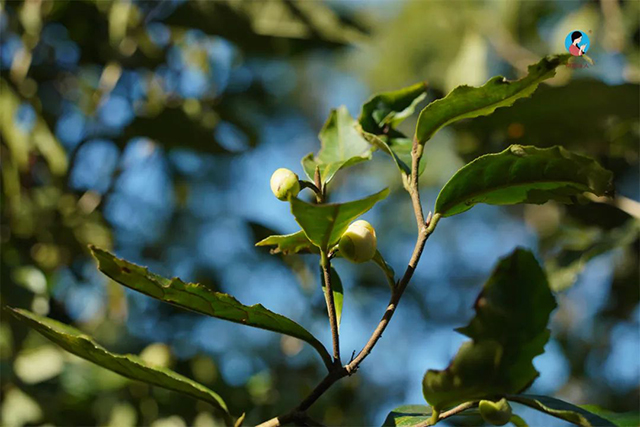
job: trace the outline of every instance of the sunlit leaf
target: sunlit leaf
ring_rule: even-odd
[[[372,153],[370,144],[362,137],[356,128],[356,122],[345,107],[341,106],[337,109],[333,109],[319,134],[319,138],[322,146],[317,155],[311,153],[302,159],[302,166],[309,179],[314,180],[316,166],[320,171],[320,176],[323,183],[329,182],[339,170],[371,158]]]
[[[511,395],[507,396],[508,400],[526,405],[547,414],[567,421],[579,426],[586,427],[613,427],[616,425],[608,420],[577,406],[549,396],[527,395]]]
[[[528,387],[538,375],[532,363],[533,358],[542,353],[549,336],[547,325],[551,311],[555,308],[556,304],[543,271],[532,254],[526,250],[518,249],[509,256],[502,259],[485,285],[475,304],[476,315],[467,326],[457,330],[473,339],[464,343],[446,370],[429,370],[423,378],[423,391],[428,404],[441,409],[460,403],[511,393],[517,393]]]
[[[11,308],[11,313],[18,319],[24,322],[47,338],[73,354],[128,378],[140,381],[175,391],[209,403],[223,412],[228,419],[228,411],[225,403],[220,396],[211,390],[192,380],[165,368],[147,366],[139,357],[132,355],[120,355],[109,352],[89,337],[83,334],[79,330],[46,317],[39,316],[26,310]]]
[[[98,263],[98,269],[115,281],[127,287],[159,300],[196,312],[225,320],[292,336],[307,342],[315,348],[328,365],[332,362],[323,345],[314,336],[301,326],[288,318],[270,311],[260,304],[249,306],[243,305],[230,295],[212,291],[201,285],[193,283],[186,283],[177,278],[168,279],[152,273],[148,269],[118,258],[106,251],[91,245],[91,250]]]
[[[436,202],[435,211],[445,217],[462,213],[479,203],[498,205],[507,205],[521,203],[543,204],[551,199],[570,204],[572,197],[586,192],[590,192],[600,196],[613,194],[612,173],[602,167],[593,159],[570,152],[559,146],[543,149],[530,146],[512,145],[500,153],[484,155],[461,168],[447,183],[441,191]]]
[[[331,284],[336,314],[336,318],[338,327],[338,330],[340,326],[342,313],[344,292],[342,283],[340,278],[336,270],[331,266]],[[322,269],[320,269],[320,278],[322,286],[324,292],[326,286]]]
[[[424,108],[420,114],[416,131],[416,137],[420,143],[425,144],[440,129],[447,125],[463,119],[488,115],[494,112],[497,108],[511,106],[518,99],[528,97],[533,93],[541,82],[554,76],[556,67],[567,63],[571,55],[570,54],[547,56],[536,64],[529,66],[528,75],[519,80],[509,81],[501,76],[494,77],[480,87],[459,86],[443,98],[435,101]]]
[[[351,222],[369,210],[379,201],[387,197],[389,190],[385,189],[377,193],[363,199],[345,203],[325,204],[320,205],[307,203],[297,198],[291,199],[291,210],[296,220],[303,230],[311,242],[322,250],[327,250],[332,246],[336,244]]]
[[[272,254],[276,254],[281,253],[285,255],[299,253],[304,253],[313,252],[318,253],[318,248],[311,243],[302,230],[298,231],[298,232],[286,235],[273,235],[266,238],[255,244],[255,246],[275,246],[271,251]]]

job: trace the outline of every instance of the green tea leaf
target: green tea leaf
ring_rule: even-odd
[[[509,395],[505,397],[509,400],[528,406],[552,416],[565,420],[579,426],[586,427],[614,427],[615,425],[610,421],[584,409],[564,401],[547,396],[529,395],[521,394],[523,395]]]
[[[489,115],[494,112],[497,108],[511,106],[517,99],[529,97],[537,88],[541,82],[554,76],[556,67],[567,63],[571,55],[565,54],[546,57],[536,64],[529,66],[528,75],[519,80],[509,81],[501,76],[493,77],[481,87],[460,86],[456,88],[445,97],[431,103],[424,108],[420,114],[416,130],[416,137],[421,144],[427,143],[438,130],[447,125],[463,119]]]
[[[24,322],[50,340],[73,354],[130,379],[136,380],[178,392],[209,403],[221,411],[229,421],[230,419],[226,404],[218,394],[198,383],[166,368],[148,366],[141,359],[134,355],[122,355],[111,353],[77,329],[46,317],[40,316],[23,309],[10,308],[10,312],[19,320]]]
[[[331,284],[336,314],[337,325],[339,330],[343,305],[343,296],[344,292],[342,283],[340,278],[336,270],[331,266]],[[322,268],[320,268],[320,278],[322,285],[323,291],[324,293],[326,285],[325,283]]]
[[[255,244],[255,246],[277,246],[271,250],[271,254],[276,254],[281,253],[285,255],[299,253],[317,253],[319,252],[316,246],[311,243],[302,230],[298,231],[298,232],[286,235],[273,235],[266,238]]]
[[[426,405],[403,405],[396,408],[389,413],[383,424],[384,427],[409,427],[418,425],[429,420],[432,413],[432,408]]]
[[[414,113],[416,107],[426,96],[427,87],[425,83],[418,83],[413,85],[399,90],[379,93],[375,95],[363,105],[360,116],[358,120],[364,131],[370,133],[377,135],[385,133],[385,127],[394,128],[405,119]]]
[[[435,211],[445,217],[462,213],[479,203],[502,205],[525,203],[542,204],[552,199],[569,204],[572,197],[588,191],[599,196],[613,194],[612,173],[602,167],[594,160],[587,157],[572,153],[559,146],[543,149],[530,146],[512,145],[500,153],[484,155],[464,166],[450,179],[441,191],[436,202]]]
[[[98,269],[110,278],[124,286],[159,300],[199,313],[225,320],[288,335],[305,341],[314,347],[318,352],[327,366],[331,366],[331,358],[324,347],[314,336],[301,326],[288,318],[270,311],[260,304],[249,306],[243,305],[230,295],[212,291],[201,285],[193,283],[186,283],[177,278],[168,279],[152,273],[148,269],[118,258],[110,253],[94,246],[90,247],[94,257],[98,262]]]
[[[484,287],[475,304],[476,315],[467,326],[457,330],[473,339],[464,343],[447,369],[441,371],[429,370],[423,378],[423,391],[428,404],[440,409],[462,403],[512,393],[517,393],[528,387],[538,375],[532,363],[533,358],[542,353],[549,336],[547,325],[551,311],[555,308],[556,304],[542,269],[529,251],[517,249],[509,256],[501,260]]]
[[[432,408],[426,405],[403,405],[392,410],[385,420],[383,426],[386,427],[405,427],[431,425],[428,422],[432,414]],[[451,421],[451,425],[478,425],[482,422],[479,412],[476,408],[470,408],[451,417],[447,418],[447,421]]]
[[[332,110],[327,121],[319,134],[321,148],[317,155],[310,153],[302,159],[302,165],[305,172],[311,181],[314,181],[316,166],[320,171],[320,176],[323,183],[328,183],[340,169],[371,159],[372,152],[370,144],[362,137],[356,128],[356,122],[345,107],[341,106],[340,108]]]
[[[291,210],[296,220],[310,241],[322,250],[327,250],[337,243],[351,222],[369,210],[379,201],[387,197],[389,190],[385,189],[377,193],[363,199],[345,203],[337,204],[310,204],[296,198],[291,199]]]

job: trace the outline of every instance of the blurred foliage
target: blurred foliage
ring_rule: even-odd
[[[564,35],[577,27],[590,32],[595,67],[563,70],[534,96],[484,118],[459,123],[434,138],[426,152],[423,178],[426,200],[465,162],[484,153],[501,151],[510,144],[559,145],[593,157],[613,172],[620,197],[613,206],[589,201],[570,207],[554,204],[479,211],[474,223],[459,220],[432,239],[434,254],[417,273],[396,323],[359,374],[325,396],[311,412],[327,424],[377,424],[414,389],[420,394],[419,376],[428,365],[412,358],[416,339],[442,326],[460,326],[472,310],[467,291],[483,282],[498,254],[492,240],[510,245],[516,237],[532,232],[548,272],[559,271],[577,285],[559,295],[560,308],[553,316],[555,366],[565,367],[551,391],[574,402],[590,402],[618,412],[638,411],[637,359],[639,311],[637,214],[639,129],[640,31],[638,2],[542,1],[415,1],[362,4],[285,1],[58,1],[0,1],[0,152],[2,164],[0,301],[77,326],[114,352],[139,354],[200,382],[225,397],[233,413],[246,412],[249,425],[290,409],[311,389],[323,368],[314,354],[294,338],[249,334],[207,322],[171,306],[140,301],[96,272],[86,245],[95,244],[168,276],[178,275],[216,290],[238,289],[250,303],[270,294],[279,296],[304,327],[325,332],[323,304],[316,267],[294,256],[272,261],[251,246],[269,234],[295,231],[260,194],[268,194],[267,176],[281,163],[305,155],[331,108],[346,103],[354,117],[366,94],[426,81],[431,101],[460,84],[482,84],[491,74],[519,77],[541,56],[563,52]],[[219,425],[211,406],[124,378],[80,360],[9,319],[3,311],[0,327],[0,376],[2,425]],[[352,270],[340,274],[345,287],[343,329],[350,317],[363,327],[376,323],[386,285],[376,270]],[[413,232],[409,204],[393,194],[381,205],[376,227],[389,261],[400,267]],[[358,168],[334,180],[337,189],[346,179],[359,182],[359,197],[377,190],[366,183],[397,172],[374,161],[368,173]],[[441,342],[424,339],[434,350],[443,367],[456,350],[447,335]],[[369,369],[377,363],[389,371],[387,380]],[[355,332],[344,331],[353,348],[362,345]],[[407,360],[401,371],[394,370],[399,353]],[[416,124],[411,118],[397,127],[403,132]],[[513,218],[526,219],[527,231],[516,227]],[[400,335],[395,345],[389,345],[391,332]],[[301,298],[306,309],[295,312]]]

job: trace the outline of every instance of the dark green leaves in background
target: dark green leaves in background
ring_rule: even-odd
[[[509,256],[502,259],[483,289],[475,304],[476,316],[467,326],[458,330],[473,340],[464,343],[448,368],[442,371],[429,370],[423,380],[423,391],[428,404],[440,409],[461,403],[491,396],[517,393],[529,386],[538,375],[532,363],[533,358],[542,353],[549,336],[547,325],[550,313],[557,306],[543,271],[532,254],[526,250],[518,249]]]
[[[442,127],[463,119],[489,115],[500,107],[511,106],[516,100],[530,96],[537,88],[541,82],[554,76],[556,67],[567,63],[571,55],[565,54],[546,57],[536,64],[529,66],[528,75],[517,81],[509,81],[501,76],[494,77],[480,87],[459,86],[442,99],[433,102],[423,109],[419,117],[416,132],[416,137],[421,144],[426,143]]]
[[[587,192],[593,193],[599,196],[608,195],[613,192],[612,181],[612,173],[603,168],[594,160],[568,151],[561,147],[553,147],[544,149],[528,146],[513,145],[499,153],[482,156],[463,167],[451,178],[441,191],[436,202],[435,211],[445,217],[464,212],[479,203],[498,205],[507,205],[521,203],[543,204],[551,199],[567,203],[571,202],[571,197]]]
[[[302,159],[302,165],[305,172],[311,181],[314,181],[316,167],[319,168],[322,183],[328,183],[340,169],[370,159],[372,154],[371,146],[359,133],[355,127],[356,122],[345,107],[341,106],[337,109],[332,110],[327,121],[320,132],[319,137],[321,144],[321,148],[317,155],[310,153]]]
[[[133,355],[120,355],[109,352],[90,338],[78,330],[49,318],[40,316],[22,309],[11,309],[11,313],[18,319],[24,322],[47,338],[73,354],[126,377],[182,393],[211,404],[222,412],[226,418],[230,419],[225,402],[215,392],[192,380],[165,368],[148,366],[144,361]]]
[[[326,251],[336,244],[351,222],[369,210],[379,201],[387,197],[389,190],[385,189],[381,191],[363,199],[345,203],[327,204],[317,205],[308,203],[296,198],[291,200],[291,210],[297,222],[302,228],[304,232],[311,242],[322,250]]]
[[[177,278],[167,279],[152,273],[145,268],[115,257],[111,253],[95,247],[91,247],[92,252],[98,263],[99,270],[120,284],[154,298],[192,311],[229,321],[272,331],[295,337],[307,342],[315,348],[329,367],[331,361],[330,357],[323,346],[311,333],[295,322],[281,315],[272,312],[259,304],[248,306],[242,304],[230,295],[212,291],[201,285],[192,283],[186,283]]]

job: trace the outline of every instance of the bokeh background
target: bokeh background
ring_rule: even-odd
[[[544,55],[563,52],[565,35],[578,28],[590,35],[593,67],[564,69],[530,98],[488,117],[462,123],[439,132],[426,148],[427,170],[422,178],[423,202],[428,210],[442,185],[465,161],[514,143],[548,146],[557,144],[594,157],[614,172],[619,201],[632,208],[639,198],[640,2],[634,1],[234,1],[1,1],[0,6],[0,147],[2,159],[1,303],[29,309],[79,327],[114,352],[139,354],[152,363],[171,367],[219,392],[236,415],[246,412],[248,426],[289,410],[319,382],[325,368],[310,347],[275,334],[188,313],[124,289],[99,273],[86,248],[90,242],[166,276],[178,276],[233,295],[245,304],[259,303],[300,323],[329,344],[330,338],[315,258],[274,256],[253,244],[271,233],[288,233],[298,229],[285,204],[275,199],[269,189],[269,175],[280,166],[302,173],[299,158],[319,148],[317,134],[332,107],[346,105],[354,117],[370,94],[426,80],[431,101],[460,84],[478,85],[497,73],[516,79]],[[444,368],[464,339],[452,329],[469,321],[473,301],[496,261],[517,246],[530,247],[546,265],[560,301],[552,321],[552,338],[535,364],[542,373],[531,390],[617,411],[639,410],[640,328],[637,219],[611,205],[592,202],[570,207],[553,204],[505,208],[482,206],[441,222],[389,329],[357,375],[338,384],[313,407],[310,415],[327,424],[380,425],[388,412],[401,403],[422,403],[421,379],[427,368]],[[208,405],[118,376],[62,351],[39,335],[3,314],[0,326],[2,425],[214,426],[222,424]],[[391,186],[392,195],[364,217],[376,226],[381,251],[396,270],[402,272],[413,247],[416,232],[411,207],[394,164],[381,153],[374,160],[339,173],[331,189],[333,201],[347,201]],[[341,333],[345,358],[363,346],[389,300],[386,282],[374,266],[335,261],[346,291]],[[538,413],[523,411],[531,425],[565,425]],[[403,125],[409,134],[416,118]]]

